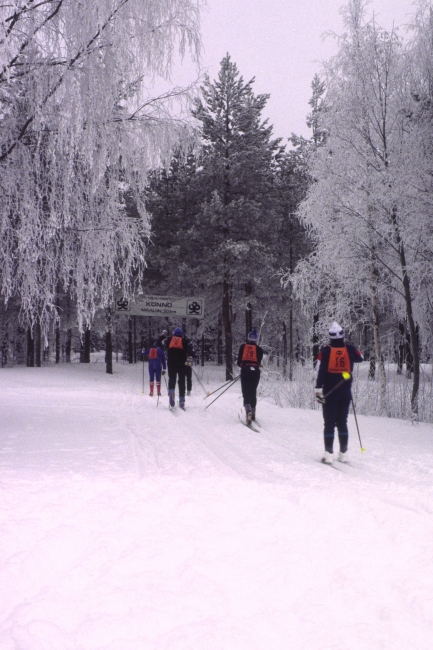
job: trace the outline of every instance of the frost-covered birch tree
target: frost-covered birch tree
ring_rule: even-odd
[[[415,258],[417,283],[415,287],[415,311],[423,333],[423,343],[430,348],[433,341],[433,223],[431,217],[433,206],[433,34],[433,15],[431,3],[426,0],[420,0],[411,25],[412,37],[407,46],[407,64],[409,72],[412,103],[408,111],[410,132],[411,164],[400,181],[406,188],[406,205],[417,221],[415,245],[417,252]]]
[[[419,382],[419,356],[414,297],[414,288],[417,284],[418,218],[414,212],[409,189],[416,173],[413,156],[411,117],[412,102],[406,53],[398,34],[381,29],[373,20],[365,20],[365,1],[350,0],[344,14],[347,33],[341,38],[339,53],[326,67],[327,93],[327,111],[324,117],[324,124],[328,133],[326,145],[315,152],[310,161],[310,169],[313,179],[308,198],[301,208],[301,216],[314,232],[317,242],[312,268],[317,274],[325,270],[338,281],[336,291],[344,301],[351,295],[347,308],[354,308],[357,302],[365,299],[366,290],[370,295],[371,315],[375,337],[376,357],[379,362],[381,393],[384,398],[385,378],[380,344],[379,307],[392,297],[391,307],[396,314],[404,313],[408,322],[414,359],[414,377],[412,395],[412,409],[416,413]]]
[[[151,88],[156,76],[168,79],[175,53],[189,51],[196,61],[199,55],[199,0],[96,0],[89,2],[74,0],[13,0],[0,8],[0,289],[5,301],[15,295],[20,297],[24,317],[30,324],[38,320],[44,328],[55,313],[58,293],[67,292],[76,300],[81,322],[89,321],[99,305],[107,306],[116,290],[129,295],[144,263],[148,221],[139,198],[149,170],[162,162],[175,143],[190,136],[182,115],[182,102],[189,94],[177,88],[153,97]],[[176,102],[177,118],[171,117],[172,102]]]

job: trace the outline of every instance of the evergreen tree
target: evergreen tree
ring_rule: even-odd
[[[215,280],[222,291],[222,307],[221,311],[225,340],[226,379],[233,377],[233,295],[236,280],[237,287],[242,286],[248,295],[248,287],[253,275],[256,282],[270,266],[273,257],[272,244],[269,236],[275,214],[275,196],[274,173],[282,152],[279,139],[272,140],[272,127],[262,120],[261,114],[269,95],[254,95],[252,88],[255,79],[245,83],[228,54],[222,61],[218,79],[212,82],[207,78],[202,89],[203,99],[197,99],[193,115],[201,122],[204,148],[200,174],[203,186],[207,189],[207,196],[190,235],[197,241],[206,242],[208,255],[205,263],[210,263],[214,271]]]
[[[233,375],[234,340],[262,323],[272,349],[283,349],[285,367],[289,358],[291,369],[293,358],[293,333],[301,322],[290,290],[281,286],[279,270],[283,268],[293,269],[300,256],[306,253],[305,231],[294,214],[307,188],[305,170],[296,151],[285,153],[278,140],[272,140],[272,128],[260,119],[267,95],[254,96],[252,89],[253,80],[245,84],[228,55],[222,62],[218,79],[212,82],[207,78],[202,91],[202,100],[197,100],[194,115],[202,124],[202,150],[185,154],[179,151],[173,156],[169,169],[155,173],[146,193],[146,206],[152,216],[152,246],[148,249],[147,264],[144,280],[147,287],[159,292],[199,292],[207,298],[207,326],[217,340],[218,360],[224,347],[227,379]]]

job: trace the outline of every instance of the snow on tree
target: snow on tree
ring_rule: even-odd
[[[406,52],[396,31],[387,32],[379,27],[374,20],[365,21],[365,4],[359,0],[350,0],[344,14],[347,33],[341,38],[339,53],[326,67],[327,105],[322,124],[327,133],[326,144],[315,151],[310,159],[310,171],[313,178],[308,197],[300,209],[301,218],[314,232],[316,247],[309,274],[327,274],[334,279],[333,293],[323,296],[340,315],[365,303],[366,294],[370,294],[372,321],[375,334],[376,358],[379,362],[381,393],[384,398],[386,380],[382,362],[379,327],[379,303],[391,309],[398,316],[406,315],[414,359],[414,377],[411,404],[416,414],[420,363],[414,297],[420,281],[419,266],[420,234],[423,230],[422,220],[415,209],[414,195],[420,160],[414,157],[414,126],[411,122],[413,102]]]
[[[182,108],[189,93],[175,88],[155,98],[150,90],[156,77],[168,79],[175,51],[183,54],[188,50],[196,61],[199,54],[199,2],[194,0],[97,0],[85,3],[74,0],[14,0],[0,8],[0,190],[2,197],[0,212],[0,289],[6,302],[13,296],[20,296],[24,319],[31,323],[39,321],[45,329],[56,310],[57,296],[68,291],[77,303],[81,323],[89,322],[98,306],[108,306],[116,290],[128,296],[145,262],[145,243],[149,233],[149,222],[140,198],[149,169],[161,164],[176,143],[190,139],[192,129],[186,128]],[[170,106],[176,102],[177,117],[171,117]]]

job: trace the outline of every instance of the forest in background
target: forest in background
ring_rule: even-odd
[[[147,75],[168,73],[174,46],[199,53],[198,6],[192,2],[141,3],[124,0],[101,6],[80,25],[68,2],[47,2],[33,9],[16,2],[15,14],[2,8],[2,75],[0,79],[1,192],[6,199],[1,207],[1,289],[6,302],[1,311],[2,364],[71,361],[71,351],[87,362],[90,349],[103,349],[134,362],[141,347],[173,322],[113,316],[112,305],[115,294],[204,295],[207,304],[205,320],[182,323],[203,358],[223,364],[230,379],[237,347],[253,327],[261,331],[261,341],[281,378],[291,381],[312,365],[332,319],[338,320],[369,361],[369,380],[378,387],[379,413],[390,413],[387,389],[389,364],[410,383],[409,412],[417,418],[423,365],[431,363],[432,323],[432,133],[433,21],[429,3],[421,1],[405,34],[382,29],[361,0],[350,0],[344,9],[344,33],[339,36],[337,54],[314,79],[307,123],[312,132],[309,140],[292,134],[287,144],[272,137],[272,127],[261,117],[268,95],[254,95],[254,80],[245,81],[228,53],[215,80],[206,77],[199,88],[173,91],[155,99],[146,95],[143,66]],[[124,25],[140,34],[130,51],[120,46]],[[173,118],[173,101],[182,106],[182,118]],[[145,12],[145,22],[128,20]]]

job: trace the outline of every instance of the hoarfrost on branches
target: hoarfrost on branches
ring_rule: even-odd
[[[153,98],[150,90],[156,77],[168,79],[175,51],[183,55],[188,50],[197,62],[199,55],[199,3],[192,0],[96,0],[90,3],[71,0],[50,0],[40,3],[14,1],[0,8],[0,190],[2,197],[0,212],[0,288],[6,301],[13,295],[20,296],[25,319],[31,323],[38,319],[45,327],[54,314],[58,293],[67,292],[76,300],[82,322],[89,321],[99,305],[108,306],[115,290],[128,295],[145,262],[145,243],[149,233],[149,222],[139,197],[151,168],[164,163],[174,144],[191,138],[192,132],[184,120],[191,93],[187,90],[175,89]],[[171,117],[175,107],[178,116]]]

